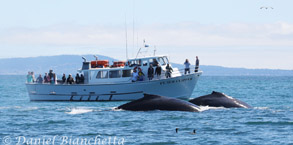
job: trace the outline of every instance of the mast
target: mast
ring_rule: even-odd
[[[128,51],[127,38],[127,25],[126,16],[126,12],[125,14],[125,33],[126,47],[126,59],[128,59]]]
[[[133,51],[135,47],[135,0],[133,0]]]

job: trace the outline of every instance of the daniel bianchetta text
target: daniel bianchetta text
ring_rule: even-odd
[[[124,145],[125,141],[126,140],[122,137],[111,136],[105,137],[98,135],[94,137],[81,137],[65,136],[61,136],[55,135],[57,136],[49,137],[44,137],[46,136],[40,137],[28,137],[24,136],[12,137],[7,136],[3,138],[2,139],[2,144],[5,145],[11,145],[13,144],[20,145],[24,144],[29,145]]]

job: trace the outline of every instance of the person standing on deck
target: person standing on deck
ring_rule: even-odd
[[[50,81],[53,76],[54,78],[53,74],[53,70],[49,70],[49,74],[48,74],[50,79]]]
[[[195,68],[195,72],[198,72],[199,66],[199,60],[197,55],[196,57]]]
[[[74,82],[74,80],[71,74],[70,73],[67,79],[67,84],[73,84]]]
[[[80,76],[80,84],[84,84],[84,75],[82,73]]]
[[[171,76],[171,74],[173,71],[172,67],[168,64],[167,63],[166,70],[166,75],[165,73],[166,77],[166,78],[170,78]]]
[[[51,84],[57,84],[57,75],[54,73],[52,73],[52,76],[50,80],[51,82]]]
[[[66,81],[66,76],[63,72],[62,81],[63,85]]]
[[[157,75],[157,78],[160,79],[160,77],[162,69],[160,65],[161,64],[158,64],[155,70],[155,75]]]
[[[28,72],[27,77],[27,83],[31,83],[32,81],[32,79],[31,72]]]
[[[185,66],[185,70],[184,74],[186,75],[187,71],[190,75],[190,64],[188,59],[187,58],[184,64]]]
[[[35,75],[34,77],[34,72],[31,72],[32,82],[36,82]]]
[[[135,67],[132,74],[132,82],[136,82],[139,76],[138,77],[138,73]]]
[[[42,84],[43,83],[43,79],[41,74],[40,74],[36,81],[37,83]]]
[[[138,70],[138,77],[139,81],[144,81],[144,78],[145,74],[143,73],[141,68],[138,68],[139,72]]]
[[[49,83],[50,79],[49,75],[47,74],[49,73],[45,73],[44,80],[43,78],[44,82],[45,83]]]
[[[75,79],[76,84],[79,84],[80,82],[80,77],[78,73],[77,72]]]
[[[152,80],[154,76],[154,69],[151,63],[148,69],[148,76],[149,80]]]

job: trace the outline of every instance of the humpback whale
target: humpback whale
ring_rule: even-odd
[[[247,104],[246,103],[229,96],[225,95],[224,93],[218,92],[213,91],[211,94],[203,96],[201,96],[197,98],[193,99],[188,102],[190,102],[196,105],[201,106],[208,106],[217,107],[234,108],[251,108],[251,106]]]
[[[161,96],[148,94],[144,94],[144,97],[140,99],[136,100],[133,101],[120,106],[117,108],[120,109],[134,111],[147,111],[156,110],[175,111],[180,111],[199,112],[200,110],[200,108],[198,106],[186,101],[180,100],[178,99]]]

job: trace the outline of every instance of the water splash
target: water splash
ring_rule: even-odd
[[[254,107],[254,109],[262,110],[266,110],[270,108],[268,107]]]
[[[71,115],[78,114],[82,114],[91,112],[95,111],[93,109],[83,108],[73,108],[69,111],[71,112],[65,112],[68,114],[73,114]]]

